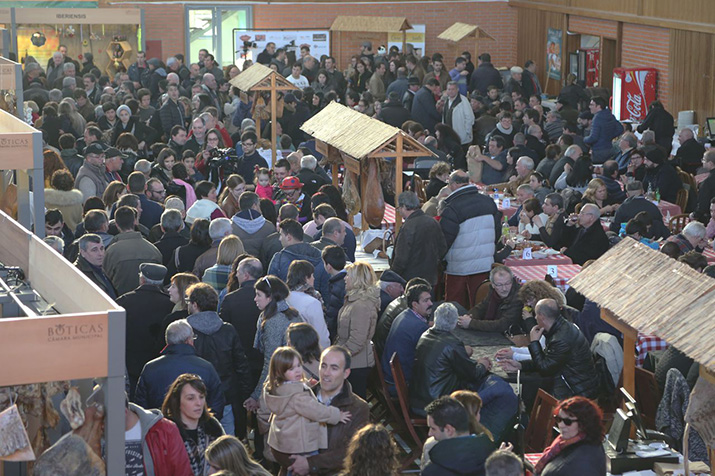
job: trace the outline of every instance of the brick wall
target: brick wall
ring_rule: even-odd
[[[140,5],[144,11],[145,29],[143,33],[145,40],[156,40],[161,41],[163,60],[165,61],[168,56],[178,53],[185,53],[184,5],[174,4],[153,4],[149,2]],[[117,7],[118,8],[126,8],[139,7],[135,5],[115,4],[110,3],[106,0],[100,0],[100,7],[105,8]]]
[[[669,71],[670,41],[670,29],[660,28],[624,23],[623,30],[622,65],[627,68],[636,67],[650,67],[658,69],[657,87],[658,97],[667,109],[670,94]]]
[[[412,24],[426,24],[426,55],[439,51],[449,58],[455,50],[453,44],[436,39],[438,35],[453,23],[457,21],[479,25],[497,40],[480,40],[480,52],[491,52],[493,62],[498,66],[512,66],[516,60],[516,26],[517,20],[516,11],[508,6],[506,2],[453,3],[445,2],[409,5],[392,3],[360,5],[347,4],[311,5],[253,5],[253,23],[255,28],[328,28],[337,15],[406,16]],[[371,40],[374,46],[386,42],[386,35],[377,35],[365,33],[343,33],[340,44],[333,42],[333,53],[341,64],[345,65],[350,55],[358,53],[360,41]],[[474,40],[466,40],[459,44],[459,51],[468,50],[474,55]],[[447,60],[449,67],[452,61]]]
[[[573,32],[596,36],[601,36],[614,39],[617,39],[617,22],[577,16],[569,16],[569,30]]]

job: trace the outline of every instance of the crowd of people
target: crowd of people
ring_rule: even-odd
[[[266,467],[297,475],[395,475],[399,453],[386,427],[372,424],[367,399],[380,389],[370,377],[379,365],[392,397],[397,394],[392,356],[399,357],[412,413],[426,419],[430,434],[422,458],[423,475],[523,475],[523,465],[507,443],[519,403],[512,387],[491,368],[497,363],[508,374],[521,370],[533,377],[521,396],[529,408],[539,387],[561,400],[555,415],[561,435],[547,448],[533,471],[539,475],[605,475],[604,430],[597,400],[604,390],[591,349],[596,333],[610,334],[621,345],[621,334],[601,320],[596,305],[571,290],[565,294],[545,279],[521,283],[503,262],[515,247],[515,238],[540,241],[585,267],[599,258],[619,239],[636,239],[712,276],[702,252],[715,235],[715,152],[705,150],[689,128],[679,132],[680,147],[672,154],[673,118],[657,100],[637,130],[616,120],[603,97],[592,95],[570,75],[552,110],[542,105],[542,90],[533,60],[500,72],[485,52],[474,65],[467,51],[453,60],[438,53],[420,58],[395,48],[375,54],[366,41],[343,71],[333,57],[314,58],[305,45],[298,56],[269,43],[255,60],[283,74],[298,90],[281,96],[283,116],[277,119],[280,158],[271,163],[269,121],[253,121],[264,96],[247,96],[229,82],[243,71],[234,65],[223,67],[204,49],[193,64],[177,53],[165,62],[138,52],[135,64],[111,78],[101,74],[88,53],[77,63],[61,45],[45,69],[32,57],[24,57],[24,83],[28,120],[43,133],[47,241],[126,310],[126,417],[127,475],[270,474]],[[302,124],[333,100],[406,131],[434,154],[428,168],[414,167],[429,183],[395,195],[393,203],[404,222],[396,238],[389,269],[378,277],[370,264],[355,259],[357,241],[337,177],[330,177]],[[689,187],[691,223],[672,235],[654,198],[675,203],[684,186],[676,169],[705,176],[698,191]],[[522,335],[528,345],[502,349],[493,358],[477,355],[458,338],[461,331]],[[512,195],[519,209],[507,220],[489,193]],[[478,300],[477,289],[486,281],[490,289]],[[662,359],[657,374],[663,372],[673,359]],[[606,231],[601,218],[611,217]],[[691,368],[679,358],[678,368]]]

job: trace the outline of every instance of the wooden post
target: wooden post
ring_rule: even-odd
[[[403,137],[401,133],[397,135],[396,146],[396,157],[395,166],[396,170],[395,181],[395,204],[397,207],[397,198],[403,189],[402,177],[403,167]],[[396,209],[395,218],[395,233],[398,233],[401,223],[401,216]]]
[[[276,124],[277,120],[277,101],[276,78],[276,72],[271,72],[271,130],[272,166],[275,166],[277,155],[277,128]],[[257,129],[259,136],[261,130]]]
[[[339,172],[339,164],[335,163],[333,163],[331,167],[332,175],[332,185],[339,189],[339,176],[338,178]]]
[[[405,54],[406,44],[406,30],[403,29],[402,32],[402,53]],[[388,40],[389,38],[389,32],[388,34]],[[427,52],[423,52],[424,55]]]

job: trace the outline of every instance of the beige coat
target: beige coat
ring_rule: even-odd
[[[340,420],[340,411],[337,407],[327,406],[320,403],[307,385],[295,383],[286,383],[274,390],[275,394],[269,393],[264,390],[264,396],[267,407],[271,412],[268,445],[277,451],[288,454],[299,454],[312,452],[328,448],[327,428],[326,424],[336,425]]]
[[[371,367],[375,364],[374,357],[370,343],[375,331],[380,303],[380,287],[374,286],[367,292],[346,292],[345,302],[338,315],[338,324],[336,344],[345,346],[351,353],[352,357],[351,368],[362,368]]]
[[[74,232],[78,224],[82,222],[83,216],[83,195],[79,190],[75,189],[67,191],[62,191],[45,187],[45,205],[46,209],[57,209],[62,213],[64,222],[74,234]]]

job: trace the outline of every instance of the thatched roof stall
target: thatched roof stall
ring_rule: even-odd
[[[333,184],[338,186],[338,169],[342,162],[346,168],[346,176],[349,171],[357,176],[362,173],[370,159],[387,158],[395,157],[395,193],[396,197],[402,190],[402,175],[403,161],[421,157],[434,155],[430,150],[401,130],[335,102],[334,101],[302,125],[302,130],[316,139],[316,147],[332,165]],[[361,210],[366,211],[366,201],[375,197],[367,197],[366,190],[369,181],[365,179],[361,181]],[[396,218],[395,228],[399,230],[400,220],[399,214]],[[363,219],[363,228],[367,228],[367,220]]]
[[[406,31],[413,28],[405,17],[356,16],[345,16],[341,15],[336,17],[330,28],[330,32],[337,32],[338,36],[337,44],[339,45],[339,59],[342,60],[342,37],[341,32],[358,32],[375,33],[384,34],[386,38],[390,32],[402,31],[402,51],[405,52],[406,42]]]
[[[623,377],[624,387],[633,395],[635,364],[634,347],[638,331],[657,335],[701,364],[701,371],[710,381],[715,375],[715,356],[712,345],[715,329],[715,281],[684,264],[676,261],[633,240],[626,239],[610,250],[594,263],[569,281],[569,285],[587,298],[601,306],[601,318],[624,333],[624,364]]]
[[[477,25],[473,25],[459,22],[457,22],[438,35],[438,39],[452,42],[456,44],[465,39],[466,38],[475,38],[475,57],[479,57],[479,39],[490,39],[496,41],[494,37],[489,34]]]
[[[277,91],[284,91],[297,90],[298,88],[288,81],[285,77],[260,63],[256,63],[229,81],[231,85],[246,93],[253,92],[258,94],[263,91],[270,91],[271,109],[271,132],[272,164],[276,163],[277,146],[276,127],[275,122],[278,116],[277,111]],[[257,124],[257,129],[260,137],[260,124]]]

